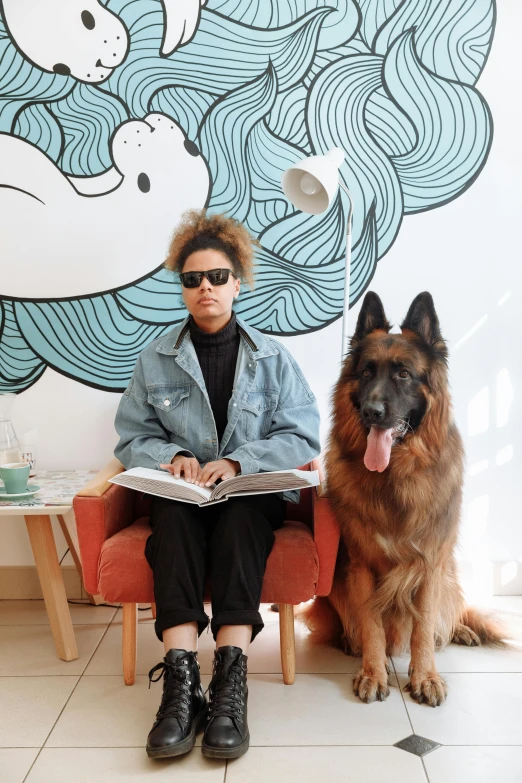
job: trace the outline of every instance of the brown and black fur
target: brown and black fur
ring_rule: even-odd
[[[341,543],[332,592],[328,598],[316,599],[302,617],[317,640],[342,645],[347,653],[363,657],[362,666],[354,681],[354,692],[366,703],[389,695],[387,657],[411,649],[408,689],[415,700],[437,706],[447,697],[447,686],[435,668],[434,651],[452,641],[466,645],[501,644],[502,631],[492,619],[466,607],[458,580],[454,555],[460,516],[464,462],[463,443],[453,419],[448,383],[447,352],[430,293],[417,295],[401,327],[403,334],[392,334],[379,297],[370,291],[365,298],[349,351],[333,394],[333,421],[325,462],[329,500],[341,525]],[[363,463],[369,426],[376,421],[385,428],[398,427],[388,468],[381,473],[368,470]]]

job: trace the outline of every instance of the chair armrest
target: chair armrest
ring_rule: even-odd
[[[313,460],[312,461],[310,467],[311,470],[317,470],[319,474],[320,482],[318,486],[314,488],[316,497],[320,497],[327,496],[326,478],[325,475],[321,455]]]
[[[324,596],[330,593],[332,586],[340,539],[340,527],[337,519],[334,514],[328,499],[324,482],[324,473],[320,461],[315,459],[311,468],[319,470],[321,484],[313,494],[313,520],[314,538],[319,560],[319,575],[315,595]]]
[[[112,458],[110,462],[91,479],[77,494],[77,496],[84,497],[101,497],[109,488],[113,486],[108,480],[126,470],[123,465],[117,458]]]
[[[98,594],[98,564],[103,543],[116,533],[134,522],[135,518],[135,492],[128,488],[110,483],[107,479],[124,469],[120,462],[113,460],[82,490],[74,497],[73,502],[85,589],[92,594]]]

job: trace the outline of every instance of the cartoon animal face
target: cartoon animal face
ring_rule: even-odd
[[[10,37],[25,57],[42,69],[62,75],[70,75],[83,82],[98,83],[106,80],[117,66],[121,64],[127,54],[129,42],[127,30],[119,18],[94,0],[40,0],[36,3],[31,0],[3,0],[3,13]]]
[[[150,114],[143,120],[126,121],[116,131],[112,140],[112,152],[115,168],[100,177],[83,178],[81,194],[76,188],[78,178],[67,179],[51,161],[33,145],[7,134],[0,134],[0,258],[9,259],[9,275],[0,275],[0,296],[12,296],[26,299],[72,297],[110,290],[130,284],[161,266],[166,256],[169,239],[183,211],[189,208],[203,208],[207,203],[210,181],[206,162],[195,145],[172,119],[162,114]],[[97,185],[106,191],[96,193]]]
[[[117,169],[126,176],[127,186],[132,187],[134,182],[142,193],[147,193],[154,188],[164,187],[168,188],[180,183],[180,166],[190,168],[200,156],[199,150],[195,143],[187,139],[183,131],[171,118],[159,113],[152,113],[147,116],[144,121],[134,120],[122,124],[113,136],[112,147],[112,158]]]

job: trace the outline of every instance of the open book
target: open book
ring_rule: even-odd
[[[208,488],[194,485],[181,478],[177,479],[166,471],[143,468],[134,468],[117,475],[108,481],[153,495],[197,504],[200,506],[225,501],[230,496],[240,496],[270,493],[316,486],[320,484],[318,471],[288,470],[241,475],[225,480]]]

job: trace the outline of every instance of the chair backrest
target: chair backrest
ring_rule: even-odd
[[[313,488],[309,488],[301,490],[299,503],[287,503],[287,518],[305,523],[311,528],[313,527]],[[135,491],[135,517],[150,516],[151,496],[140,492]],[[312,465],[309,463],[299,468],[301,470],[312,470]]]

